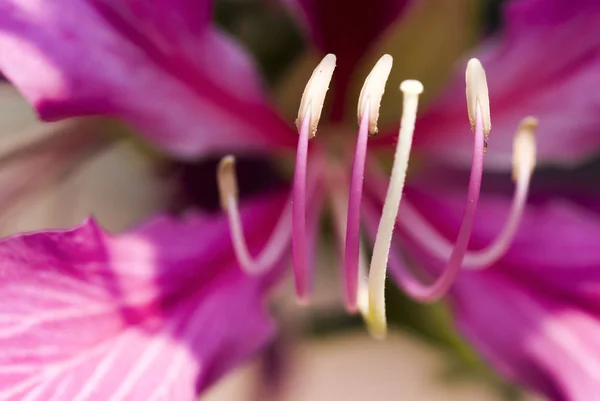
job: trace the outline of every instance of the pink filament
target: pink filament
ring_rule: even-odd
[[[425,302],[435,301],[443,297],[454,281],[461,267],[463,259],[466,253],[472,230],[480,193],[483,168],[485,134],[484,136],[481,111],[479,105],[477,106],[474,149],[469,184],[466,209],[464,213],[458,236],[453,250],[443,272],[433,284],[424,285],[414,278],[412,274],[402,265],[398,264],[402,268],[396,270],[396,277],[404,290],[410,296],[420,301]]]
[[[361,119],[353,164],[349,195],[346,231],[344,270],[345,272],[345,293],[346,307],[351,313],[357,310],[357,303],[359,272],[360,220],[361,204],[363,188],[364,173],[367,147],[369,115],[369,103],[367,103]]]
[[[516,187],[507,220],[501,232],[492,243],[485,248],[480,250],[466,252],[462,264],[463,268],[475,269],[488,267],[498,261],[504,254],[512,242],[523,213],[527,198],[531,174],[520,174],[517,180]],[[452,251],[452,244],[429,223],[411,204],[407,202],[403,205],[404,213],[399,213],[397,222],[423,249],[429,252],[438,259],[447,259]]]
[[[288,247],[290,242],[291,224],[291,208],[287,204],[282,213],[265,246],[255,258],[250,254],[244,234],[244,231],[237,200],[235,196],[230,196],[228,203],[227,213],[234,251],[238,262],[244,271],[252,275],[262,274],[272,268],[281,258]]]
[[[292,220],[292,238],[293,264],[295,280],[295,286],[297,297],[302,301],[307,301],[309,297],[306,256],[307,252],[306,233],[306,177],[308,150],[310,115],[310,110],[308,110],[303,120],[299,133],[299,137],[295,165],[293,191]]]

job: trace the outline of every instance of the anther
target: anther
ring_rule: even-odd
[[[310,137],[314,137],[316,133],[326,95],[336,64],[336,56],[332,54],[327,54],[313,72],[304,90],[300,104],[296,124],[298,130],[301,130],[304,119],[308,117],[310,120],[309,125]]]
[[[228,211],[228,206],[229,202],[232,197],[237,201],[238,193],[238,188],[235,167],[235,159],[231,154],[222,158],[218,166],[217,173],[217,180],[221,206],[224,211]]]
[[[483,123],[484,134],[486,139],[491,129],[491,123],[488,88],[485,70],[478,59],[472,57],[467,64],[465,76],[466,76],[466,93],[468,112],[472,130],[475,131],[477,108],[479,104]]]
[[[357,111],[359,124],[362,119],[364,111],[368,111],[369,131],[372,135],[378,132],[377,124],[381,100],[384,92],[386,83],[392,68],[393,58],[389,54],[385,54],[380,58],[367,77],[364,83],[360,93]]]
[[[535,166],[536,156],[536,146],[534,132],[537,127],[538,121],[533,117],[529,116],[522,120],[513,141],[513,180],[517,181],[522,174],[532,175]]]

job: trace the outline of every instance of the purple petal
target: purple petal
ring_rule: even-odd
[[[474,56],[480,58],[487,72],[492,116],[492,131],[490,137],[490,150],[485,158],[488,166],[503,169],[510,168],[513,136],[520,120],[529,114],[539,118],[538,137],[538,157],[542,163],[574,164],[597,153],[600,149],[600,91],[589,90],[600,86],[600,56],[597,51],[600,46],[600,3],[592,0],[578,0],[570,3],[557,0],[527,0],[507,3],[504,13],[507,25],[502,36],[485,44]],[[470,144],[472,140],[466,119],[464,87],[464,70],[460,68],[448,91],[417,123],[417,130],[427,134],[415,136],[415,145],[439,160],[446,160],[463,165],[470,163]]]
[[[534,187],[528,204],[509,248],[498,264],[490,269],[507,272],[525,282],[584,304],[600,313],[600,256],[597,238],[600,238],[600,216],[598,212],[557,193],[538,195]],[[456,237],[464,208],[464,187],[441,172],[441,178],[445,183],[439,183],[431,174],[427,180],[428,187],[419,184],[407,189],[407,198],[450,242]],[[511,202],[510,190],[497,192],[490,189],[481,195],[469,249],[481,249],[491,243],[501,231],[508,216]],[[588,196],[588,200],[596,204],[600,203],[597,197]],[[510,183],[510,178],[506,176],[505,181]]]
[[[332,111],[334,120],[341,118],[344,111],[346,97],[351,78],[361,58],[382,32],[401,15],[408,1],[404,0],[375,0],[368,2],[360,0],[350,0],[343,3],[333,0],[281,0],[291,8],[295,15],[305,27],[317,47],[324,53],[334,53],[337,59],[334,83],[328,96],[332,99]]]
[[[91,221],[69,231],[51,231],[11,237],[0,243],[0,293],[4,301],[0,307],[0,399],[40,399],[99,400],[116,399],[194,400],[199,393],[226,372],[263,346],[273,333],[273,325],[262,309],[262,298],[270,277],[249,278],[241,272],[234,259],[225,218],[193,215],[181,221],[162,217],[133,232],[110,237]],[[276,194],[246,207],[242,211],[253,251],[264,242],[283,207],[284,197]]]
[[[512,279],[488,272],[466,274],[457,285],[455,291],[455,308],[460,328],[494,366],[513,379],[536,388],[553,400],[594,400],[600,392],[600,316],[583,310],[551,293],[543,293],[531,288],[527,289]]]
[[[29,0],[25,1],[6,1],[0,4],[0,69],[24,94],[44,119],[51,120],[85,114],[105,114],[118,117],[136,126],[153,143],[179,156],[188,157],[208,152],[234,148],[250,151],[272,146],[293,146],[295,136],[289,135],[290,129],[267,104],[256,69],[245,52],[226,36],[208,25],[209,3],[184,1],[166,2],[70,0],[61,4]]]

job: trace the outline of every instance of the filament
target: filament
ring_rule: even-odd
[[[369,101],[367,101],[360,121],[360,125],[355,154],[353,163],[348,202],[344,260],[345,294],[346,308],[351,312],[356,310],[357,305],[359,270],[360,217],[361,210],[360,210],[363,188],[364,172],[366,156],[369,122]]]
[[[406,270],[398,270],[397,277],[401,285],[408,295],[422,302],[429,302],[437,300],[443,296],[447,292],[460,270],[467,248],[472,230],[481,188],[481,183],[485,150],[484,144],[485,140],[484,128],[482,116],[479,106],[476,114],[475,135],[473,157],[469,183],[466,208],[464,213],[456,242],[450,254],[449,260],[444,268],[442,273],[435,282],[429,285],[424,285],[418,281]]]
[[[292,238],[293,264],[295,280],[295,287],[297,296],[300,301],[307,301],[309,296],[307,264],[306,259],[307,250],[306,231],[306,177],[310,120],[310,108],[307,112],[299,131],[299,137],[296,157],[293,188],[292,215]]]
[[[515,181],[515,189],[509,213],[504,226],[500,233],[493,242],[483,249],[466,253],[462,264],[462,268],[473,269],[481,269],[491,266],[503,256],[512,242],[524,211],[535,164],[535,143],[533,137],[533,132],[538,123],[532,116],[523,119],[515,135],[513,154],[513,173]],[[452,244],[429,223],[410,203],[406,202],[403,206],[403,213],[399,214],[397,222],[422,248],[437,258],[446,260],[452,252]]]
[[[254,257],[250,254],[244,234],[243,226],[239,210],[235,172],[235,159],[231,156],[226,156],[220,162],[217,175],[222,207],[227,214],[235,255],[240,266],[245,272],[251,275],[257,275],[268,271],[279,261],[290,244],[291,236],[291,203],[287,201],[285,207],[280,216],[277,223],[265,245],[258,255]]]

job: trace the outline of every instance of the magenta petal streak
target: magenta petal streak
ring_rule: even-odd
[[[8,0],[0,2],[0,70],[25,96],[44,119],[53,120],[80,115],[110,115],[131,124],[156,145],[180,157],[191,157],[210,152],[236,149],[243,152],[281,146],[293,147],[292,130],[269,106],[262,88],[260,77],[250,58],[243,49],[224,34],[208,25],[208,7],[204,1],[198,7],[187,1],[161,2],[150,7],[139,1],[97,1],[69,0],[59,3],[29,0],[19,1]]]
[[[273,324],[263,310],[262,298],[271,278],[249,278],[239,268],[233,258],[226,219],[191,215],[184,220],[160,218],[130,233],[114,236],[107,235],[92,221],[71,230],[42,232],[11,237],[0,242],[0,295],[4,301],[0,306],[0,400],[84,400],[88,401],[123,400],[195,400],[198,394],[222,375],[258,350],[273,335]],[[252,251],[262,246],[283,206],[283,197],[278,195],[245,207],[242,211],[244,223],[253,228]]]

